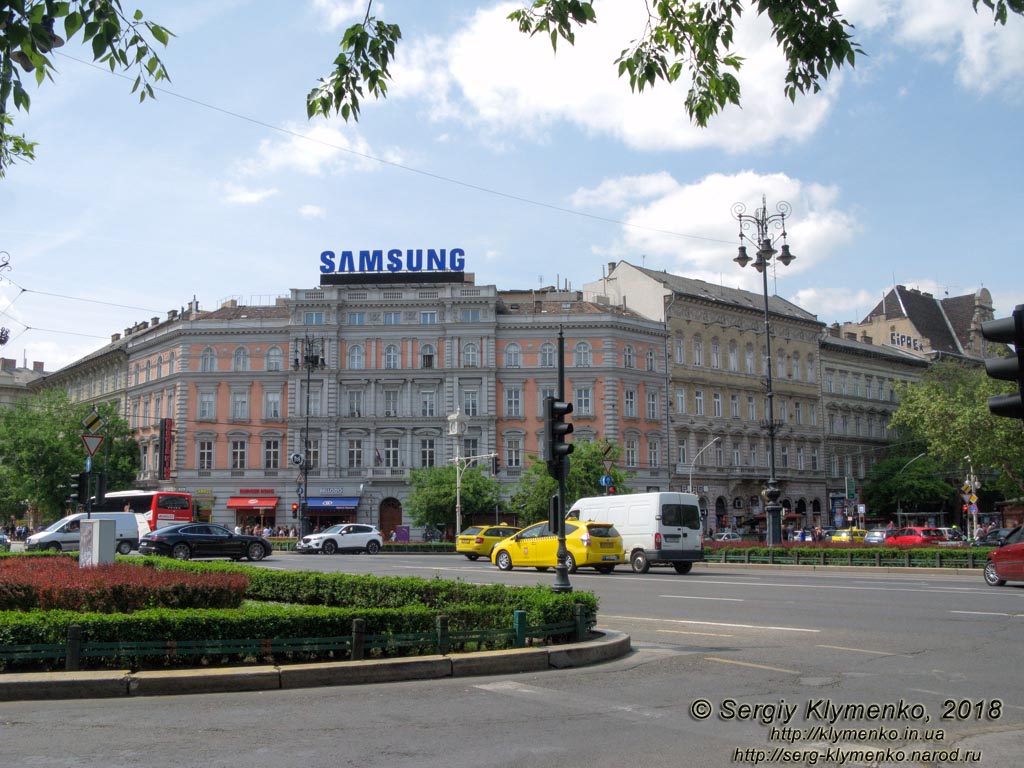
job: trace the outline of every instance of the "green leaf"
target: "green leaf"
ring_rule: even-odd
[[[76,11],[66,16],[64,22],[65,36],[68,40],[73,37],[83,25],[83,19],[81,14]]]

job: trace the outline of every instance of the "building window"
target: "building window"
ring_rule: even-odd
[[[831,372],[826,372],[826,392],[831,394],[835,392],[834,383],[834,374]]]
[[[230,448],[231,463],[230,468],[234,470],[243,470],[247,468],[247,463],[246,454],[247,444],[244,439],[231,439]]]
[[[588,416],[593,415],[592,404],[592,391],[590,387],[575,387],[575,393],[574,412],[582,416]]]
[[[721,418],[723,414],[722,407],[722,398],[720,393],[716,392],[713,395],[713,416],[716,418]]]
[[[779,410],[780,420],[784,422],[788,421],[789,415],[788,417],[789,410],[788,406],[788,402],[785,398],[780,398],[779,405]]]
[[[548,341],[541,346],[539,357],[540,357],[540,367],[549,368],[554,368],[556,365],[556,346]]]
[[[740,466],[741,462],[741,447],[739,443],[733,443],[731,447],[732,457],[732,466]]]
[[[360,345],[354,345],[348,349],[348,368],[354,370],[361,370],[365,368],[365,353],[363,347]]]
[[[365,312],[348,312],[348,325],[361,326],[365,325]]]
[[[320,465],[319,457],[320,453],[320,442],[319,438],[314,440],[312,439],[307,440],[306,454],[309,467],[312,468],[318,468]]]
[[[522,392],[520,388],[516,387],[509,387],[505,389],[505,417],[522,417]]]
[[[175,354],[173,350],[169,353],[168,360],[168,375],[173,375],[175,372]]]
[[[198,420],[211,421],[215,420],[215,393],[211,392],[200,392],[198,404]],[[132,425],[137,427],[137,424]]]
[[[399,442],[399,438],[388,438],[384,440],[384,466],[391,468],[396,468],[401,466],[400,457]]]
[[[703,340],[698,336],[693,339],[693,365],[699,367],[703,367],[704,361]]]
[[[304,313],[304,325],[310,326],[311,325],[324,325],[324,315],[322,311],[308,311]]]
[[[436,466],[435,440],[432,438],[425,438],[420,441],[420,467],[432,467]]]
[[[795,423],[798,425],[802,425],[803,421],[802,403],[798,401],[794,403],[794,413]]]
[[[652,372],[657,370],[657,355],[656,351],[652,349],[648,349],[645,354],[645,358],[646,370]]]
[[[281,406],[281,392],[277,391],[264,393],[264,419],[279,419],[282,417]]]
[[[634,418],[637,416],[636,395],[635,390],[625,390],[623,394],[623,412],[625,417],[630,418]]]
[[[675,341],[675,362],[681,365],[685,364],[685,337],[678,337]]]
[[[463,308],[460,313],[461,322],[481,322],[481,310],[478,308],[469,309],[467,308]]]
[[[197,466],[199,470],[208,471],[214,469],[214,443],[210,440],[200,440],[198,443],[197,458]]]
[[[813,356],[808,356],[806,363],[806,381],[809,383],[814,383],[816,379],[816,371],[814,364]]]
[[[230,418],[233,420],[246,420],[249,418],[248,397],[248,393],[244,391],[236,391],[231,393],[231,399]]]
[[[521,367],[522,360],[521,357],[521,350],[519,345],[515,343],[511,343],[505,347],[505,363],[507,368],[517,368]]]
[[[396,325],[401,324],[401,312],[383,312],[384,325]]]
[[[305,382],[303,384],[304,406],[305,406],[303,415],[307,415],[317,417],[321,415],[321,384],[318,382],[312,382],[309,386],[307,391]]]
[[[363,449],[362,440],[358,439],[352,439],[348,441],[347,453],[348,457],[348,466],[351,468],[361,468],[363,465]]]
[[[752,375],[755,373],[755,362],[754,352],[752,344],[748,343],[745,347],[745,373]]]
[[[703,390],[695,390],[695,414],[699,416],[704,416],[704,399]]]
[[[463,443],[463,456],[474,456],[479,454],[479,442],[477,438],[464,438]]]
[[[212,347],[207,347],[202,352],[200,360],[200,370],[203,372],[212,372],[216,370],[216,358],[215,353]],[[138,383],[138,368],[136,365],[136,383]]]
[[[479,367],[480,365],[479,347],[474,343],[468,343],[464,346],[463,353],[463,367]]]
[[[801,369],[799,356],[798,354],[793,357],[791,368],[792,378],[795,380],[799,381],[801,377]]]
[[[591,348],[589,344],[585,342],[578,342],[575,348],[574,355],[574,366],[579,368],[584,367],[588,367],[592,366]]]
[[[282,350],[278,347],[275,346],[268,349],[266,353],[266,371],[283,371],[283,357]]]
[[[351,390],[347,392],[348,398],[348,414],[349,418],[361,418],[363,410],[363,390]]]
[[[678,447],[678,463],[684,466],[687,462],[687,448],[686,441],[685,437],[680,440]]]
[[[420,392],[421,416],[424,417],[432,417],[435,415],[436,393],[432,390],[426,390]]]
[[[631,345],[626,345],[623,350],[623,368],[635,368],[634,351]]]
[[[435,311],[420,311],[420,324],[433,325],[438,323],[438,313]]]
[[[385,416],[399,416],[399,391],[396,389],[388,389],[383,391],[384,399]]]
[[[784,469],[789,467],[789,450],[788,446],[782,446],[780,456],[781,454],[781,465]]]
[[[734,372],[738,372],[738,348],[735,341],[730,341],[728,348],[728,370]]]
[[[730,397],[730,415],[732,419],[740,419],[740,413],[739,396],[733,393]]]
[[[518,468],[522,466],[522,441],[517,437],[505,438],[505,466],[512,468]]]
[[[384,361],[384,365],[385,369],[395,369],[399,368],[400,357],[397,345],[387,345],[385,350]]]
[[[475,390],[464,390],[463,395],[463,415],[470,417],[474,417],[479,415],[479,391]]]
[[[638,449],[637,440],[634,438],[627,438],[625,441],[625,463],[627,467],[636,467],[638,463]]]
[[[433,369],[435,366],[435,361],[436,355],[434,345],[426,344],[421,348],[420,355],[420,367],[424,369]]]
[[[716,369],[721,369],[721,349],[720,342],[715,338],[711,343],[711,368]]]
[[[280,440],[276,438],[264,440],[264,469],[276,469],[280,468]]]
[[[658,391],[648,391],[646,398],[646,418],[652,420],[658,418]]]
[[[249,371],[249,353],[247,349],[243,347],[239,347],[234,351],[233,360],[233,371]]]
[[[675,394],[676,404],[676,412],[681,415],[687,414],[686,395],[686,391],[685,387],[678,387]]]
[[[805,464],[804,447],[797,447],[797,469],[802,470],[805,468]]]
[[[817,448],[812,448],[811,455],[811,470],[818,470],[819,466],[818,460],[819,456]]]

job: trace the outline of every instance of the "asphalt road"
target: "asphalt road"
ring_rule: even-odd
[[[681,577],[668,569],[600,575],[581,572],[570,577],[575,589],[593,590],[601,599],[599,626],[626,631],[633,637],[634,653],[621,660],[581,670],[359,687],[106,701],[0,703],[0,766],[308,766],[618,766],[641,763],[658,766],[808,765],[1019,765],[1024,741],[1024,673],[1018,658],[1024,618],[1024,587],[987,588],[978,573],[964,576],[915,572],[819,571],[714,565]],[[264,567],[455,578],[478,583],[550,584],[554,574],[523,570],[503,574],[486,562],[437,555],[306,557],[283,553],[263,563]]]

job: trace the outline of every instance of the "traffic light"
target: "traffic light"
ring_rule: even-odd
[[[76,475],[77,495],[78,503],[83,505],[87,503],[89,496],[89,474],[84,472]]]
[[[554,479],[563,479],[567,473],[568,456],[573,452],[574,446],[566,441],[566,436],[573,432],[573,425],[565,420],[567,415],[573,412],[573,404],[553,398],[548,396],[545,400],[545,423],[546,453],[548,472]]]
[[[97,474],[97,484],[95,498],[95,503],[97,506],[101,505],[104,501],[107,488],[107,481],[105,473],[101,472]]]
[[[298,509],[299,505],[296,503],[292,503],[291,506],[291,513],[293,518],[297,518]]]
[[[607,487],[607,494],[610,495],[615,495],[617,492],[615,485],[611,485]]]
[[[556,494],[550,496],[549,500],[548,519],[549,530],[554,533],[558,531],[559,503],[559,496]]]
[[[1012,316],[982,323],[982,334],[986,340],[997,343],[1014,345],[1015,353],[1005,357],[988,358],[984,361],[988,377],[1017,383],[1018,393],[988,397],[989,410],[993,415],[1024,419],[1024,304],[1019,304],[1014,310]]]

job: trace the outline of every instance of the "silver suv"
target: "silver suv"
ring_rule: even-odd
[[[379,530],[373,525],[347,523],[335,525],[321,532],[303,536],[296,546],[296,551],[303,553],[314,553],[333,554],[339,552],[364,552],[375,555],[381,549],[383,538]]]

